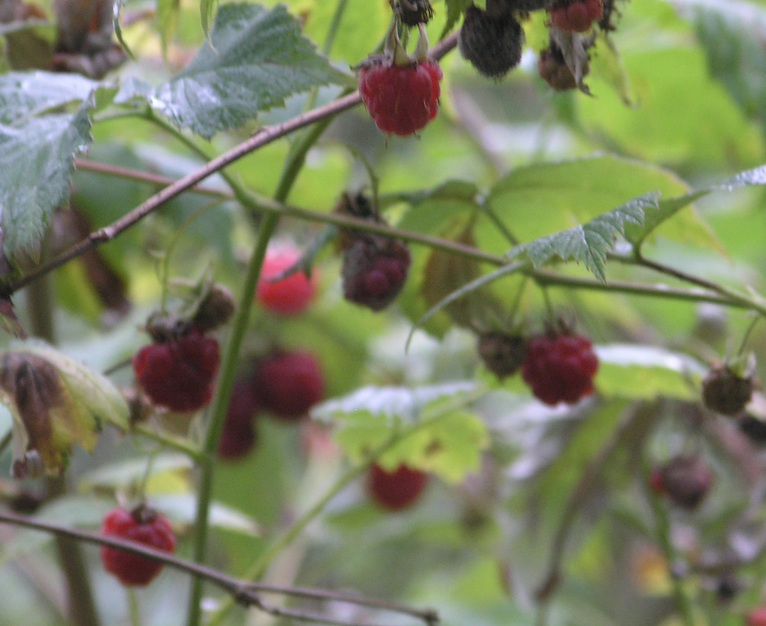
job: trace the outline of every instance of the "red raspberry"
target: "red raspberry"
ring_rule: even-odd
[[[289,268],[295,265],[300,258],[300,253],[297,249],[285,248],[267,250],[262,269],[261,276],[256,292],[256,300],[266,309],[283,316],[297,315],[304,312],[314,299],[316,288],[314,279],[310,279],[300,270],[281,280],[271,283],[269,279],[280,274]]]
[[[261,402],[261,406],[275,417],[289,421],[294,421],[306,415],[310,408],[323,399],[324,389],[324,377],[319,362],[311,353],[303,351],[295,352],[276,352],[264,358],[255,370],[254,381],[255,389]]]
[[[173,553],[176,546],[176,539],[169,521],[165,516],[141,504],[131,512],[121,508],[112,509],[104,518],[100,533],[102,536],[119,538],[134,541],[159,550]],[[100,556],[105,569],[116,577],[126,586],[144,586],[149,584],[163,568],[162,563],[118,549],[105,546],[100,546]]]
[[[213,395],[214,381],[220,362],[220,350],[217,340],[205,336],[198,330],[192,329],[189,333],[179,338],[162,343],[155,343],[142,347],[133,358],[133,366],[136,377],[141,387],[153,403],[177,412],[189,412],[198,410],[209,403]]]
[[[589,30],[594,22],[600,19],[603,14],[603,5],[602,0],[576,0],[575,2],[564,4],[558,4],[549,10],[551,23],[558,28],[564,31],[581,33]]]
[[[366,487],[369,494],[383,508],[393,511],[403,510],[413,504],[419,497],[425,488],[428,478],[427,474],[403,465],[399,466],[394,472],[388,472],[378,465],[373,465],[368,473]]]
[[[545,335],[532,338],[528,343],[526,358],[522,367],[523,380],[532,388],[533,394],[544,403],[552,406],[562,401],[571,404],[592,393],[594,389],[593,378],[598,369],[598,359],[592,347],[590,340],[583,336],[563,334],[555,337]]]
[[[411,259],[407,245],[393,239],[369,240],[361,237],[355,241],[344,251],[342,268],[344,297],[349,301],[377,311],[386,307],[395,299],[405,283]]]
[[[654,488],[668,497],[674,504],[688,510],[694,510],[700,505],[712,486],[714,479],[712,471],[704,460],[696,456],[676,456],[663,466],[653,470],[652,475],[657,475],[654,479],[658,486]]]
[[[226,460],[236,460],[247,456],[257,443],[257,434],[254,424],[254,419],[259,407],[258,399],[251,380],[245,379],[236,382],[232,391],[226,418],[218,445],[217,452],[220,458]]]
[[[752,609],[747,615],[746,618],[746,626],[766,626],[766,606],[763,606]]]
[[[440,90],[439,83],[443,76],[442,70],[436,61],[429,60],[402,66],[395,65],[391,59],[385,59],[361,68],[359,76],[359,89],[363,101],[373,119],[380,130],[402,136],[408,136],[424,128],[437,115]]]

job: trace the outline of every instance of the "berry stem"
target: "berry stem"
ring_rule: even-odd
[[[347,486],[368,471],[384,453],[411,435],[441,419],[450,415],[455,411],[470,404],[486,392],[479,387],[477,390],[444,405],[440,405],[432,415],[422,415],[420,420],[394,435],[372,452],[364,462],[351,468],[337,480],[325,494],[311,507],[253,563],[244,576],[245,580],[255,580],[262,576],[274,558],[297,538],[313,520],[321,514],[331,500]],[[213,614],[206,626],[218,626],[234,604],[231,598]]]
[[[744,335],[737,351],[734,357],[738,357],[743,355],[752,332],[757,324],[761,319],[760,315],[754,318],[749,325]]]
[[[670,569],[677,563],[678,557],[671,539],[670,521],[667,512],[658,494],[650,492],[649,499],[654,518],[656,539]],[[692,602],[685,591],[683,578],[670,571],[673,593],[684,626],[695,626],[696,622],[693,609]],[[643,472],[645,479],[643,484],[649,485],[650,469],[646,466]]]
[[[130,626],[141,626],[142,623],[141,618],[140,604],[139,603],[138,596],[134,587],[130,586],[126,587],[127,601],[129,610]]]

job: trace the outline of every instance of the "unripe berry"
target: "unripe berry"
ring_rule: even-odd
[[[324,397],[324,376],[319,363],[312,353],[304,351],[276,352],[265,357],[257,366],[253,380],[254,388],[262,407],[273,416],[288,421],[295,421],[307,415],[308,411]]]
[[[256,300],[266,309],[278,315],[287,316],[302,314],[309,307],[314,298],[316,289],[314,278],[308,278],[303,272],[298,271],[280,280],[273,282],[269,281],[295,265],[300,259],[300,251],[290,248],[272,248],[267,251],[263,264],[261,275],[256,292]]]
[[[428,475],[422,472],[402,465],[392,472],[388,472],[378,465],[374,465],[370,468],[367,478],[366,488],[371,497],[382,507],[391,511],[400,511],[410,506],[420,497],[428,481]]]
[[[130,512],[122,508],[116,508],[109,512],[104,519],[100,532],[102,536],[131,540],[159,550],[173,553],[176,545],[176,539],[169,521],[165,516],[145,506],[140,506]],[[100,556],[105,569],[119,579],[124,586],[147,586],[159,573],[163,567],[162,563],[115,548],[100,546]]]
[[[702,383],[702,397],[705,407],[720,414],[731,416],[735,416],[743,412],[753,394],[753,381],[751,377],[743,378],[737,375],[726,365],[720,364],[712,368],[705,377]]]
[[[522,27],[511,13],[493,16],[473,5],[466,10],[463,24],[459,33],[458,45],[462,56],[468,60],[480,74],[492,78],[499,79],[519,63],[522,53],[524,34]]]

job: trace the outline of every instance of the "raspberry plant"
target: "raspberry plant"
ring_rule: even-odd
[[[244,624],[272,618],[288,623],[545,624],[596,621],[636,626],[754,623],[764,601],[763,447],[766,435],[762,364],[766,341],[762,230],[766,153],[762,2],[584,0],[362,1],[261,3],[157,2],[155,7],[105,0],[2,2],[0,66],[0,322],[1,465],[0,500],[4,558],[0,566],[0,624]],[[125,501],[153,502],[157,515],[124,509]],[[166,538],[154,552],[131,529]],[[84,543],[100,543],[106,571]]]

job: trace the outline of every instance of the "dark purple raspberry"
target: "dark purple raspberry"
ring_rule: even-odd
[[[676,505],[687,510],[695,510],[702,502],[708,493],[714,482],[713,473],[705,461],[697,456],[676,456],[663,466],[655,470],[658,482],[661,487],[661,491]]]
[[[705,407],[718,413],[729,416],[736,416],[743,412],[752,396],[753,388],[753,381],[751,377],[743,378],[737,375],[726,365],[721,364],[712,367],[702,382],[702,397]]]
[[[348,300],[376,311],[381,310],[390,304],[396,297],[405,283],[411,259],[407,246],[396,240],[383,238],[377,239],[358,238],[344,251],[342,272],[344,297]]]
[[[513,335],[501,332],[488,332],[480,335],[478,342],[478,353],[487,368],[501,379],[515,374],[522,365],[526,356],[526,339],[520,335]]]
[[[500,79],[521,61],[524,33],[522,27],[512,14],[492,15],[472,5],[466,10],[463,24],[459,33],[458,45],[462,56],[468,60],[480,74],[490,78]]]

